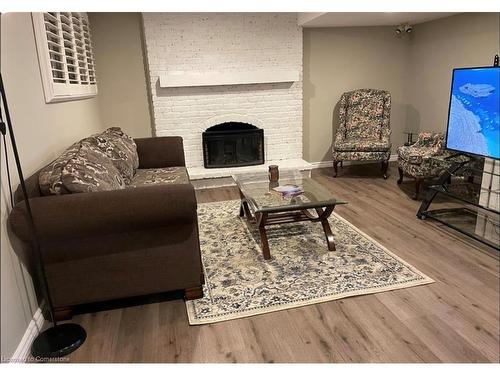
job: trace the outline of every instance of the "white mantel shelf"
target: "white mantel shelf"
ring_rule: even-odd
[[[216,72],[172,72],[161,74],[159,77],[160,88],[187,87],[211,86],[230,85],[261,84],[264,83],[279,83],[299,81],[300,77],[299,71],[291,70],[279,70],[273,71],[268,70],[264,71],[246,71],[226,73]]]

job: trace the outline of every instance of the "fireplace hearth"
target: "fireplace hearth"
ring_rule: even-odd
[[[264,164],[264,131],[251,124],[240,122],[226,122],[208,128],[202,135],[204,164],[204,168],[218,168],[255,165]]]

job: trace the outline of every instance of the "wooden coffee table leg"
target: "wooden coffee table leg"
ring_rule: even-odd
[[[245,198],[243,192],[242,194],[241,190],[239,191],[241,200],[240,209],[240,217],[242,217],[247,216],[245,217],[249,220],[252,220],[253,218],[250,211],[248,204],[248,203]]]
[[[321,224],[322,224],[326,239],[329,251],[336,251],[336,247],[334,242],[334,238],[328,220],[324,219],[325,220],[321,220]]]
[[[261,215],[260,213],[258,220],[258,224],[261,241],[261,245],[263,256],[265,260],[269,260],[271,258],[269,246],[268,242],[267,233],[265,226],[267,219],[267,215],[266,213],[262,213]]]
[[[261,245],[263,256],[265,260],[269,260],[271,257],[268,243],[267,234],[266,230],[264,226],[260,227],[259,226],[259,230],[261,239]]]
[[[321,208],[316,208],[316,212],[317,212],[321,222],[325,235],[328,248],[329,251],[336,251],[336,247],[334,241],[334,239],[329,222],[328,223],[328,218],[333,211],[333,207],[328,207],[324,210]]]

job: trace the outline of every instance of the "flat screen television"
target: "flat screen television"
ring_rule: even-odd
[[[446,149],[496,159],[500,159],[500,129],[499,124],[500,102],[500,67],[479,67],[475,68],[458,68],[453,70],[447,128]]]

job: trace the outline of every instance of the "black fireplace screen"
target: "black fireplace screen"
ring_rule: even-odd
[[[250,124],[239,122],[226,122],[209,128],[202,134],[203,146],[204,164],[205,168],[214,168],[257,165],[264,163],[264,131]]]

